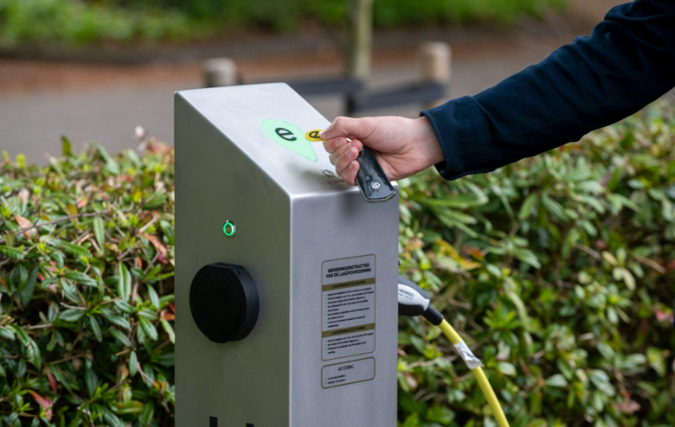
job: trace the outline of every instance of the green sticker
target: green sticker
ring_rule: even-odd
[[[317,158],[316,154],[310,142],[305,138],[305,134],[297,127],[287,122],[274,119],[265,120],[261,126],[267,136],[274,141],[307,159],[316,162]]]

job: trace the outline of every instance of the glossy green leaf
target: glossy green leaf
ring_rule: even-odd
[[[131,275],[127,267],[124,263],[119,263],[117,269],[117,274],[119,279],[117,285],[117,292],[119,296],[123,301],[127,301],[130,298],[132,282]]]

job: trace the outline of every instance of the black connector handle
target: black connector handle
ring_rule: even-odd
[[[369,148],[364,146],[357,159],[359,163],[360,167],[356,177],[357,184],[364,198],[369,202],[382,202],[390,199],[396,195],[396,189],[389,180],[372,152]]]
[[[422,316],[428,320],[432,324],[437,326],[441,324],[443,320],[443,315],[432,306],[429,294],[416,284],[404,276],[399,275],[398,282],[398,304],[399,316]]]

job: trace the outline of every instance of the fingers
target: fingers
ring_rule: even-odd
[[[332,164],[335,165],[338,158],[345,154],[350,148],[355,148],[357,151],[357,155],[363,148],[363,143],[358,140],[351,140],[353,141],[348,141],[343,145],[341,145],[337,148],[330,154],[329,158]]]
[[[353,160],[341,171],[340,175],[349,185],[356,186],[356,176],[360,167],[360,165],[357,160]],[[358,140],[354,140],[351,142],[352,148],[357,149],[357,159],[358,157],[358,153],[360,153],[364,146],[362,142]]]
[[[363,145],[361,141],[357,140],[353,140],[337,148],[330,156],[330,161],[335,166],[337,174],[350,185],[356,185],[355,181],[359,168],[359,164],[357,160],[359,152],[363,149]]]
[[[320,135],[323,140],[327,140],[339,137],[348,137],[363,138],[368,131],[368,123],[366,119],[357,119],[345,117],[337,117],[327,128],[321,131]]]
[[[335,164],[336,171],[338,175],[342,175],[343,170],[353,161],[357,159],[358,155],[358,151],[354,147],[350,147],[338,158],[336,159]]]
[[[364,145],[363,144],[360,140],[356,140],[356,139],[351,141],[351,146],[355,148],[359,152],[363,149]]]
[[[346,153],[351,149],[351,145],[349,144],[345,144],[347,145],[342,146],[332,153],[330,154],[329,158],[332,165],[336,165],[338,159]]]
[[[324,140],[323,144],[325,149],[328,153],[333,153],[341,147],[348,143],[347,139],[343,137],[337,137],[332,139]]]
[[[342,171],[341,176],[344,181],[348,184],[352,186],[356,186],[356,176],[361,165],[355,160],[350,162],[348,166]]]

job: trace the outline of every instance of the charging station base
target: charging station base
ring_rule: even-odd
[[[397,362],[398,197],[381,203],[366,203],[358,190],[337,178],[321,143],[304,138],[310,131],[328,126],[328,121],[284,83],[181,91],[175,96],[176,195],[176,426],[183,427],[391,427],[396,426]],[[217,344],[201,333],[190,313],[190,285],[200,269],[215,262],[243,266],[256,284],[260,309],[252,332],[240,340]]]

